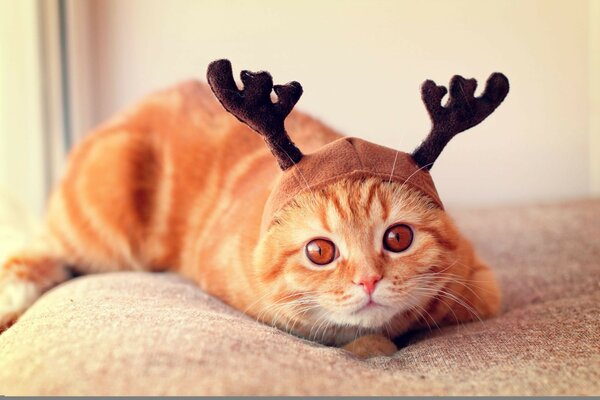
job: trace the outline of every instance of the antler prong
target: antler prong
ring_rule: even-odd
[[[208,69],[210,76],[209,82],[211,86],[219,87],[219,90],[221,98],[218,100],[222,102],[225,101],[228,103],[239,103],[242,101],[242,97],[234,80],[231,63],[227,60],[220,60],[214,62],[209,65]]]
[[[248,102],[263,102],[269,96],[273,86],[273,81],[271,75],[268,73],[263,71],[254,73],[246,70],[243,70],[240,75],[243,85],[243,93]]]
[[[301,85],[297,82],[294,81],[284,85],[275,85],[273,88],[278,98],[278,101],[275,106],[280,114],[285,117],[289,114],[301,96],[303,91]]]
[[[445,146],[455,135],[480,123],[492,113],[501,103],[509,92],[509,81],[502,73],[494,73],[488,78],[484,92],[480,97],[475,97],[474,94],[477,87],[476,79],[466,79],[461,76],[457,75],[452,78],[449,87],[449,99],[443,107],[440,102],[448,90],[444,87],[436,85],[432,80],[425,81],[421,87],[422,99],[432,122],[432,127],[428,136],[412,154],[413,158],[418,165],[429,170]]]
[[[230,60],[217,60],[210,64],[207,71],[207,80],[213,92],[224,108],[237,118],[262,135],[271,151],[275,156],[282,170],[286,170],[301,160],[303,155],[290,139],[284,127],[284,121],[302,95],[302,86],[297,82],[291,82],[285,85],[273,85],[272,76],[267,72],[258,72],[242,71],[240,75],[244,87],[240,91],[234,81]],[[279,100],[274,104],[270,97],[271,90],[275,90]]]
[[[437,86],[434,81],[430,80],[426,80],[423,84],[421,88],[422,92],[422,100],[424,103],[430,116],[436,116],[440,115],[443,110],[441,103],[442,98],[446,95],[447,89],[443,86]]]

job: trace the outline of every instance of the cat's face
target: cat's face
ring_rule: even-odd
[[[300,195],[289,205],[275,215],[275,221],[261,240],[255,252],[255,265],[264,295],[259,311],[254,312],[264,321],[311,337],[316,331],[342,327],[378,330],[391,326],[392,320],[407,312],[424,307],[440,288],[436,275],[452,257],[458,236],[444,212],[419,192],[405,185],[373,179],[363,180],[344,180],[318,190]]]

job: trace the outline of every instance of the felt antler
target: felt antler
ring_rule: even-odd
[[[303,91],[301,85],[297,82],[291,82],[285,85],[273,85],[272,76],[267,72],[257,72],[241,71],[241,78],[244,88],[239,91],[233,78],[232,67],[229,60],[223,59],[212,62],[208,67],[207,80],[212,90],[217,98],[226,110],[263,136],[272,153],[276,158],[281,169],[285,170],[299,162],[303,155],[291,140],[286,131],[284,125],[285,119],[301,96]],[[279,100],[275,103],[271,102],[270,93],[273,88]]]
[[[430,169],[448,142],[457,134],[478,124],[488,117],[501,103],[509,92],[509,81],[502,73],[494,73],[488,78],[484,92],[480,97],[473,97],[478,83],[473,79],[466,79],[460,76],[454,76],[450,83],[450,96],[444,107],[440,102],[448,90],[443,86],[438,86],[431,80],[425,81],[422,86],[422,99],[432,120],[432,127],[428,136],[412,154],[413,159],[421,167]]]

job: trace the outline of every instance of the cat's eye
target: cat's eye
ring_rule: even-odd
[[[383,239],[383,245],[386,250],[397,253],[402,252],[408,249],[412,243],[413,239],[413,233],[412,229],[408,226],[404,224],[396,224],[389,227],[385,232]]]
[[[338,255],[338,251],[334,243],[327,239],[318,238],[312,240],[306,245],[305,249],[306,255],[311,262],[317,265],[321,266],[329,264],[335,260]]]

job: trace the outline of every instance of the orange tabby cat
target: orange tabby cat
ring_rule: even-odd
[[[391,339],[409,330],[488,317],[499,311],[499,294],[492,272],[475,254],[471,245],[458,231],[443,209],[429,196],[411,186],[373,177],[346,178],[298,195],[275,214],[274,223],[261,233],[263,209],[280,171],[260,136],[226,112],[203,83],[189,82],[150,96],[132,109],[91,133],[72,151],[64,177],[52,194],[48,206],[44,234],[29,248],[9,259],[0,269],[0,325],[8,325],[27,309],[44,291],[70,278],[67,267],[81,273],[131,270],[176,272],[195,281],[202,289],[262,321],[298,335],[327,344],[340,345],[362,357],[392,353],[397,350]],[[293,139],[307,153],[342,136],[307,115],[293,112],[286,122]]]

